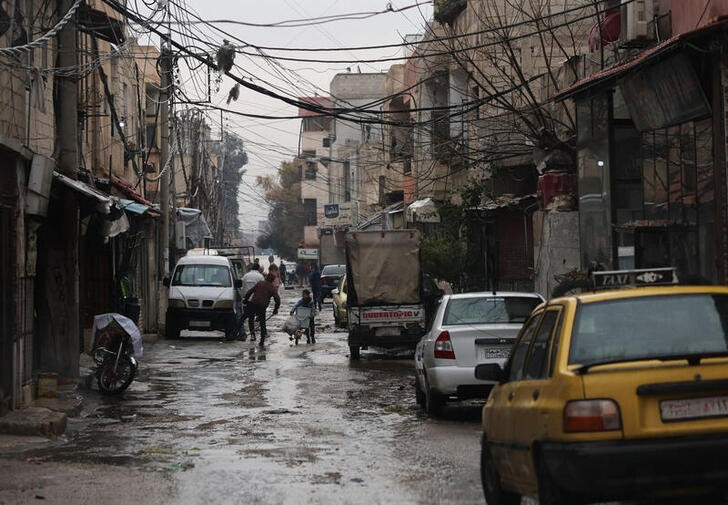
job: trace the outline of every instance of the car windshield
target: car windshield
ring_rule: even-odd
[[[541,299],[534,297],[495,297],[484,297],[453,298],[449,300],[444,317],[443,324],[448,325],[480,324],[497,323],[524,323],[533,309],[541,303]]]
[[[172,281],[172,285],[181,286],[204,286],[229,287],[232,285],[229,270],[225,265],[211,265],[189,264],[187,265],[178,265],[174,273]]]
[[[343,275],[346,270],[346,265],[328,265],[323,267],[321,275]]]
[[[728,352],[728,344],[726,340],[726,324],[728,320],[728,295],[695,294],[691,295],[669,295],[633,298],[583,304],[579,310],[572,335],[569,362],[581,364],[649,359],[655,357],[709,354]]]

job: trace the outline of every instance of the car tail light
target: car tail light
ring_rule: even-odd
[[[455,359],[455,355],[450,336],[448,331],[442,331],[439,335],[435,342],[434,353],[434,357],[440,359]]]
[[[621,419],[619,409],[617,405],[613,400],[605,399],[598,400],[584,400],[572,401],[567,404],[564,411],[564,432],[589,432],[621,430]]]

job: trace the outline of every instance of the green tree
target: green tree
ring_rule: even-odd
[[[216,243],[221,244],[227,244],[239,235],[240,226],[239,215],[238,190],[245,171],[244,167],[248,162],[248,156],[242,138],[230,132],[225,132],[223,145],[219,148],[218,158],[222,165],[222,180],[219,185],[220,196],[219,204],[216,209],[217,212],[212,221],[215,225]]]
[[[295,258],[299,243],[303,241],[303,230],[304,226],[303,213],[303,205],[301,199],[301,176],[299,166],[294,162],[283,162],[278,170],[277,177],[266,176],[257,178],[257,182],[265,192],[266,199],[271,207],[268,216],[268,229],[258,238],[257,245],[262,248],[272,248],[280,256],[284,258]]]

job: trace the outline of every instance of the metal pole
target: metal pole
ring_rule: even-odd
[[[170,187],[172,164],[169,159],[169,103],[171,83],[170,75],[171,67],[171,60],[170,49],[166,39],[162,39],[161,47],[160,66],[162,70],[161,75],[160,97],[161,107],[161,126],[160,164],[163,170],[160,181],[160,210],[162,219],[160,240],[161,268],[162,277],[169,277],[170,267]]]

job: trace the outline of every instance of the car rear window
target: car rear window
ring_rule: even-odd
[[[583,364],[605,362],[642,360],[651,358],[728,352],[726,325],[728,321],[728,295],[688,294],[641,297],[582,304],[576,318],[570,346],[569,363]]]
[[[232,286],[230,272],[226,266],[218,265],[212,265],[188,264],[186,265],[178,265],[175,271],[171,284],[177,286],[199,286],[222,287],[228,287]]]
[[[453,298],[449,300],[444,317],[443,324],[448,325],[480,324],[497,323],[524,323],[533,309],[541,303],[541,299],[534,297],[486,297]]]
[[[323,267],[321,275],[343,275],[346,270],[346,265],[328,265]]]

